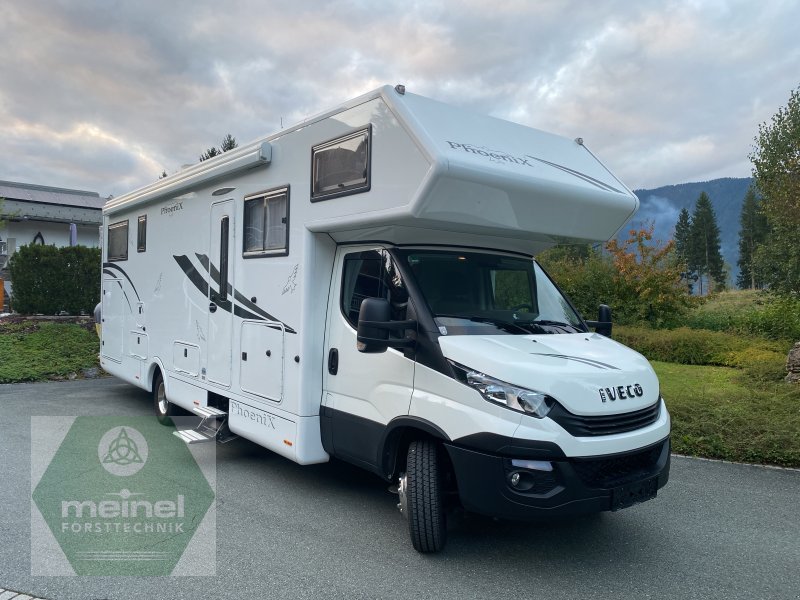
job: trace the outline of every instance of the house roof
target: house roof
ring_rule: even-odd
[[[101,210],[106,201],[95,192],[5,181],[0,181],[0,197],[9,200],[14,200],[64,206],[68,206]]]

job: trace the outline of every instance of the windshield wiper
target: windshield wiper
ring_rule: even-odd
[[[495,325],[499,328],[511,331],[519,331],[527,335],[531,334],[532,332],[517,323],[488,317],[447,314],[436,314],[435,317],[455,318]]]
[[[537,325],[557,327],[565,328],[569,328],[578,332],[582,332],[582,330],[577,326],[573,324],[565,322],[552,320],[540,319],[541,320],[536,320],[531,324]]]

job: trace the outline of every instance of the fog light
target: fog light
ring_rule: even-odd
[[[512,485],[512,486],[516,487],[519,485],[520,479],[520,475],[517,471],[511,475],[510,481]]]

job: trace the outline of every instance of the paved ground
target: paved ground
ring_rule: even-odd
[[[671,481],[655,500],[618,513],[540,524],[498,522],[478,517],[461,518],[452,526],[446,552],[435,556],[419,556],[409,545],[404,521],[395,508],[395,500],[382,481],[342,462],[303,468],[241,439],[218,449],[217,577],[148,578],[30,577],[30,415],[148,415],[151,403],[145,394],[114,379],[0,386],[2,479],[0,483],[0,586],[52,599],[245,597],[250,598],[545,598],[549,600],[584,598],[708,598],[800,599],[800,472],[674,458]]]

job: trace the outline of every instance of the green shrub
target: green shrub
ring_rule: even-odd
[[[621,242],[613,240],[606,245],[606,254],[580,246],[581,251],[570,251],[564,247],[556,247],[540,254],[538,260],[569,297],[585,318],[596,319],[598,304],[608,304],[612,308],[615,322],[629,325],[644,323],[657,327],[676,326],[684,322],[684,315],[693,301],[680,277],[684,267],[677,262],[673,243],[653,243],[652,237],[653,229],[631,230],[628,238]]]
[[[90,313],[98,302],[100,297],[101,257],[99,249],[80,246],[57,248],[55,246],[27,245],[21,247],[12,257],[9,263],[9,267],[13,284],[12,307],[18,312],[24,314],[56,314],[62,311],[72,314]]]
[[[616,326],[614,330],[614,339],[636,350],[650,360],[690,365],[705,365],[734,367],[742,370],[743,376],[760,381],[779,381],[786,375],[785,363],[789,345],[783,342],[777,342],[714,331],[690,329],[686,327],[670,330],[657,330],[639,327]]]
[[[0,322],[0,384],[25,381],[35,381],[55,377],[63,377],[98,365],[98,356],[99,342],[96,335],[92,330],[77,324],[67,323],[41,323],[34,321],[24,321],[20,323],[7,324]]]
[[[746,335],[755,335],[774,340],[800,340],[800,298],[793,296],[781,296],[764,292],[746,290],[727,292],[708,298],[688,314],[686,324],[692,328],[731,332]]]

